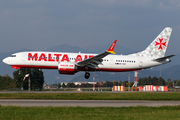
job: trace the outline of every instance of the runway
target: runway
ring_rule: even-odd
[[[55,107],[61,107],[65,106],[74,107],[78,106],[83,107],[122,107],[139,106],[157,107],[164,106],[176,106],[180,105],[180,101],[155,101],[137,100],[43,100],[25,99],[0,99],[0,105],[3,106],[14,106],[31,107],[46,107],[50,106]]]

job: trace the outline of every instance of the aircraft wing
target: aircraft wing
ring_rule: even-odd
[[[176,55],[170,55],[168,56],[156,59],[152,60],[154,61],[158,61],[157,62],[165,60],[174,56]]]
[[[100,64],[102,64],[103,59],[101,59],[112,53],[113,54],[117,54],[114,52],[114,48],[116,44],[117,40],[115,40],[108,50],[107,50],[103,53],[97,55],[93,57],[87,59],[79,62],[75,64],[78,66],[82,67],[86,67],[85,66],[95,69],[99,67],[97,66]]]

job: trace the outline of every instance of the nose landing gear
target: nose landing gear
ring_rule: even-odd
[[[84,77],[87,79],[90,77],[90,73],[88,72],[86,72]]]

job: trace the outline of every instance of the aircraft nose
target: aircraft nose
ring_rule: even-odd
[[[9,60],[8,59],[10,58],[4,58],[3,61],[5,64],[8,64]]]

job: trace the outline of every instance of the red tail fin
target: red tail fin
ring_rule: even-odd
[[[116,39],[107,51],[111,53],[116,54],[114,51],[114,48],[116,44],[117,40]]]

